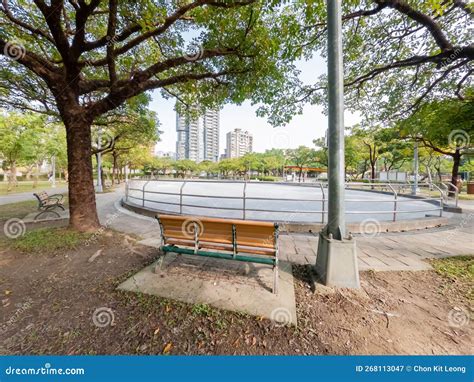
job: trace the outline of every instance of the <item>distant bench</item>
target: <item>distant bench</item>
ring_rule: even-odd
[[[57,194],[49,195],[44,191],[42,192],[32,194],[37,198],[38,202],[38,209],[40,212],[35,216],[35,220],[40,216],[45,213],[50,212],[60,217],[59,213],[53,210],[60,207],[64,212],[63,199],[63,194]]]
[[[268,264],[273,266],[273,293],[277,294],[278,284],[278,224],[266,222],[212,218],[168,215],[158,214],[156,218],[160,224],[162,240],[161,250],[165,253],[170,252],[253,263]],[[220,250],[218,252],[208,250]]]

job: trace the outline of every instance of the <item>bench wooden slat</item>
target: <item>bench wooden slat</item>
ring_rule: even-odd
[[[159,218],[161,221],[166,220],[180,221],[196,219],[197,220],[205,221],[210,223],[233,224],[256,226],[264,226],[274,228],[274,223],[257,221],[228,219],[217,218],[201,217],[186,216],[172,215],[159,215]]]
[[[238,252],[256,254],[268,256],[275,256],[275,250],[266,249],[266,250],[262,248],[258,249],[252,248],[248,248],[241,246],[243,247],[239,247]],[[199,248],[205,248],[210,249],[223,250],[227,252],[232,251],[232,246],[224,244],[220,245],[217,243],[213,243],[199,242]],[[184,241],[175,239],[168,239],[166,244],[180,245],[185,247],[194,248],[194,243]]]
[[[238,245],[247,245],[255,247],[260,247],[273,248],[275,245],[275,239],[274,228],[264,227],[262,230],[259,226],[254,229],[247,225],[241,226],[235,224],[237,233],[236,237]],[[202,232],[198,232],[199,240],[208,241],[216,241],[220,243],[225,243],[232,244],[233,240],[232,235],[232,224],[221,225],[219,226],[214,223],[209,224],[204,220],[198,221],[198,229],[202,227]],[[170,227],[166,220],[162,220],[165,236],[175,237],[181,239],[192,238],[194,228],[190,220],[189,224],[186,228],[181,224],[175,224],[176,220]]]
[[[37,194],[40,200],[44,202],[45,201],[49,199],[48,193],[47,195],[45,192],[40,192],[42,193]]]
[[[237,231],[237,239],[236,241],[238,246],[245,245],[243,246],[270,248],[275,248],[274,239],[274,235],[267,235],[259,237],[248,235],[243,236],[239,235],[239,231]],[[198,236],[200,242],[205,241],[227,244],[231,245],[233,243],[232,239],[232,235],[228,235],[216,233],[208,233],[206,229],[204,229],[204,233]],[[180,239],[192,239],[192,233],[187,234],[180,230],[173,230],[165,229],[164,232],[165,237],[168,237]]]

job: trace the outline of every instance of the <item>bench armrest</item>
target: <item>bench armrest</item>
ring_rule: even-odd
[[[59,201],[59,202],[63,200],[64,196],[63,194],[52,194],[54,195],[50,195],[49,194],[48,199],[55,199]]]

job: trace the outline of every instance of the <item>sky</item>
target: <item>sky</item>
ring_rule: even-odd
[[[295,116],[290,123],[285,126],[274,128],[263,118],[256,116],[257,105],[253,106],[248,101],[240,105],[225,105],[220,112],[220,153],[224,153],[226,141],[226,133],[237,128],[249,131],[253,136],[253,151],[258,152],[263,152],[268,149],[275,148],[295,148],[301,145],[313,147],[312,141],[317,138],[324,137],[328,121],[320,106],[305,105],[303,114]],[[156,111],[161,124],[160,129],[164,133],[160,136],[161,141],[157,143],[155,151],[176,151],[176,114],[174,110],[175,100],[162,98],[159,91],[155,91],[152,95],[151,110]],[[308,61],[301,61],[296,65],[301,71],[300,79],[306,83],[314,83],[318,76],[326,72],[326,62],[318,56]],[[350,126],[359,122],[359,116],[345,112],[345,126]]]

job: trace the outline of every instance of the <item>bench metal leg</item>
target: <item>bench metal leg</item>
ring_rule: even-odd
[[[279,255],[279,245],[278,241],[279,233],[279,228],[277,223],[275,223],[274,226],[275,230],[274,233],[274,237],[275,253],[274,274],[273,294],[278,294],[278,282],[279,276],[278,271],[278,267],[279,259],[278,261]]]
[[[164,258],[166,254],[160,254],[158,261],[156,265],[153,270],[156,274],[162,271],[163,267],[163,264]]]
[[[162,244],[158,250],[159,256],[158,261],[156,265],[153,270],[155,272],[153,273],[158,273],[162,271],[163,269],[163,263],[166,256],[167,252],[166,252],[162,250],[163,246]]]
[[[273,294],[278,294],[278,280],[279,276],[278,271],[278,263],[276,263],[273,268],[274,277],[273,284]]]
[[[40,216],[44,214],[51,213],[55,214],[59,219],[60,217],[59,213],[58,213],[55,211],[47,209],[48,210],[44,210],[40,212],[35,216],[34,220],[37,220],[39,216]]]

